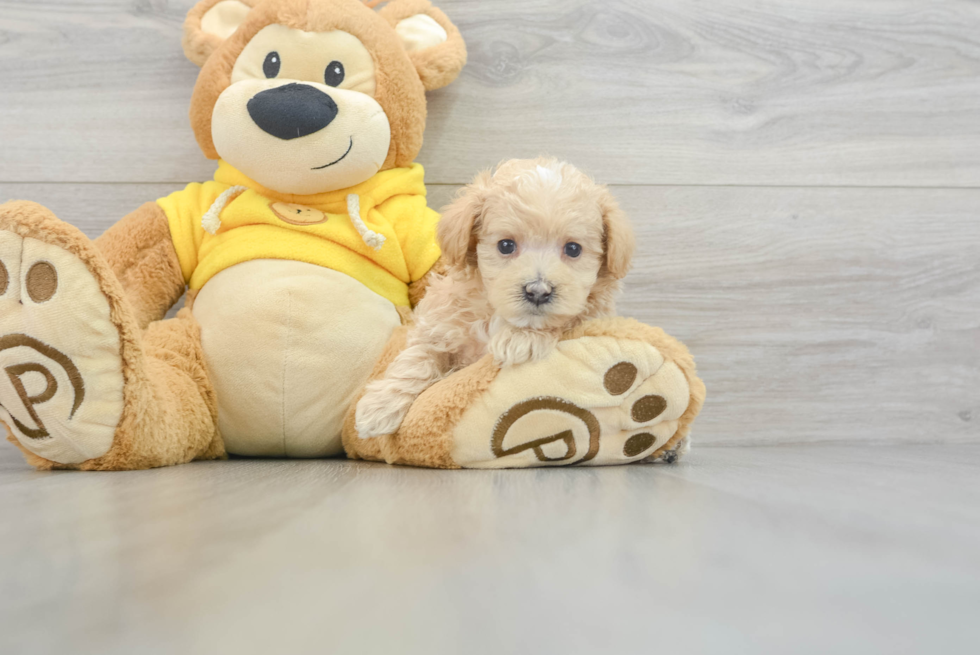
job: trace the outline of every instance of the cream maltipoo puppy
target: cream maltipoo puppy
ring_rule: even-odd
[[[585,320],[613,314],[620,282],[629,268],[635,244],[631,227],[609,191],[566,162],[545,158],[533,160],[511,160],[477,176],[443,212],[438,234],[447,270],[444,275],[435,276],[415,312],[406,347],[389,366],[384,377],[369,384],[356,409],[356,428],[361,439],[395,433],[415,399],[429,386],[490,352],[499,366],[510,366],[545,357],[555,348],[561,333]]]

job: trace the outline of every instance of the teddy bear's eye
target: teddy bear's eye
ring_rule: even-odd
[[[263,72],[267,78],[274,78],[278,76],[281,66],[281,60],[278,52],[273,51],[267,54],[263,64]]]
[[[333,87],[339,86],[343,81],[345,77],[345,70],[343,64],[338,61],[332,61],[325,69],[324,79],[326,84]]]

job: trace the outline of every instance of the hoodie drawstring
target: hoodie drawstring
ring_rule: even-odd
[[[348,211],[350,219],[354,227],[360,235],[365,244],[377,251],[381,249],[386,239],[383,235],[377,233],[369,229],[360,216],[360,207],[359,196],[356,194],[348,194],[347,199]]]
[[[233,197],[247,190],[246,186],[232,186],[223,192],[217,197],[208,210],[202,217],[201,225],[204,230],[212,235],[216,234],[221,225],[220,214]]]
[[[201,223],[202,228],[211,235],[215,235],[221,226],[220,214],[231,200],[248,189],[244,186],[232,186],[220,194],[215,200],[202,218]],[[375,250],[380,250],[385,242],[386,237],[369,229],[360,216],[360,202],[358,194],[348,194],[347,199],[348,213],[353,226],[361,237],[364,243]]]

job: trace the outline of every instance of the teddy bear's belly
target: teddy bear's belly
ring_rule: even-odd
[[[307,263],[281,260],[253,260],[226,269],[207,282],[195,299],[192,311],[201,326],[203,348],[217,396],[219,425],[227,450],[233,454],[257,456],[320,457],[342,453],[341,432],[344,413],[363,384],[400,319],[394,305],[345,274]]]

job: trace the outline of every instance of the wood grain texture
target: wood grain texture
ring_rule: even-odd
[[[156,200],[182,188],[179,184],[28,184],[0,183],[0,202],[11,200],[29,200],[42,204],[54,212],[59,218],[76,226],[91,238],[95,238],[116,222],[146,202]],[[210,179],[215,167],[212,166],[211,174],[206,179]]]
[[[973,625],[980,602],[980,488],[980,446],[786,447],[702,448],[687,464],[590,469],[437,472],[342,461],[247,461],[204,463],[133,473],[34,473],[13,449],[0,449],[0,647],[5,653],[182,653],[404,653],[408,654],[589,653],[809,654],[844,653],[972,653],[980,647]]]
[[[767,188],[617,187],[613,190],[634,222],[640,247],[619,308],[621,313],[664,328],[691,347],[708,388],[709,400],[693,432],[697,443],[738,445],[803,442],[928,443],[980,442],[980,219],[980,190]],[[0,198],[30,196],[95,237],[131,208],[174,190],[168,185],[0,185]],[[431,186],[430,203],[437,208],[450,201],[456,186]]]
[[[735,444],[806,441],[933,442],[980,441],[980,224],[975,207],[980,206],[979,191],[831,189],[633,188],[617,190],[636,222],[640,254],[619,311],[660,326],[685,341],[695,355],[708,388],[708,405],[695,429],[697,438]]]
[[[431,95],[430,124],[421,158],[433,183],[460,183],[500,159],[546,152],[573,160],[609,183],[660,184],[980,186],[980,4],[966,0],[924,4],[915,0],[725,0],[703,4],[676,0],[524,0],[517,2],[443,0],[440,4],[459,25],[469,45],[470,63],[457,84]],[[200,155],[188,125],[187,110],[197,68],[184,60],[179,46],[181,21],[192,0],[0,0],[0,181],[145,182],[185,183],[205,178],[213,166]]]

